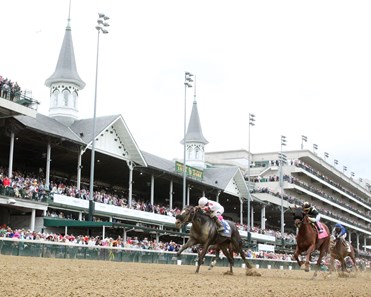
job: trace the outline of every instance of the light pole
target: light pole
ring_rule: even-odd
[[[317,155],[316,150],[318,150],[318,145],[317,144],[313,144],[313,152],[316,156]]]
[[[307,142],[307,137],[303,135],[300,137],[302,137],[301,148],[302,151],[304,148],[304,142]]]
[[[186,126],[186,100],[187,88],[191,88],[192,86],[191,84],[193,81],[191,77],[194,75],[188,72],[185,72],[185,79],[184,84],[185,88],[184,107],[184,129],[183,148],[183,197],[183,208],[185,207],[186,203],[186,144],[187,146],[186,135],[187,131]]]
[[[248,187],[247,214],[247,231],[248,233],[251,229],[251,222],[250,218],[251,210],[251,201],[250,178],[251,159],[250,144],[250,138],[251,132],[250,127],[255,125],[255,115],[250,113],[249,114],[249,129],[248,148],[248,154],[249,152],[248,159],[248,181],[247,185]]]
[[[287,141],[285,136],[281,136],[281,148],[279,156],[280,171],[279,176],[280,174],[279,178],[281,191],[281,230],[282,244],[284,243],[283,239],[284,229],[284,219],[283,200],[284,195],[283,186],[283,164],[286,163],[287,159],[285,154],[283,154],[283,146],[286,146],[286,143]]]
[[[329,153],[325,152],[324,153],[324,158],[325,162],[326,160],[329,156]]]
[[[90,172],[89,205],[89,213],[88,220],[91,221],[93,220],[94,204],[94,181],[95,159],[95,145],[96,115],[97,93],[98,72],[99,52],[99,42],[100,32],[106,34],[109,32],[104,28],[110,25],[105,21],[109,20],[109,17],[101,13],[98,13],[99,17],[97,21],[98,25],[95,27],[98,33],[97,38],[97,45],[96,68],[95,86],[94,109],[93,121],[92,140],[91,163]]]

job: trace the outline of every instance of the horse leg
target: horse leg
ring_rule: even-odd
[[[205,243],[202,248],[201,252],[199,252],[199,258],[197,263],[197,267],[195,273],[199,273],[199,270],[204,258],[210,244],[211,243]]]
[[[353,265],[355,273],[358,273],[359,271],[359,269],[357,265],[355,257],[355,253],[354,249],[352,245],[350,245],[350,248],[351,252],[347,252],[347,256],[349,256],[353,263]]]
[[[310,270],[310,259],[311,255],[315,248],[314,244],[312,245],[311,245],[307,251],[305,263],[305,272],[309,272]],[[317,276],[317,271],[319,266],[318,263],[322,257],[322,252],[321,252],[317,262],[317,268],[313,277]]]
[[[330,263],[329,272],[328,276],[330,276],[335,269],[335,259],[332,255],[330,258]]]
[[[322,260],[327,253],[327,248],[326,250],[325,246],[321,246],[320,249],[320,254],[317,261],[314,275],[313,276],[314,279],[317,275],[317,274],[321,267],[322,261]],[[309,262],[308,263],[309,265]]]
[[[294,256],[294,258],[297,262],[300,268],[301,266],[302,268],[303,263],[300,259],[301,252],[297,247],[295,251],[293,258]]]
[[[208,269],[209,270],[211,270],[216,264],[218,259],[220,259],[220,250],[221,249],[217,248],[215,250],[215,259],[211,261],[210,265]]]
[[[350,255],[349,255],[353,263],[354,268],[356,273],[359,272],[359,269],[356,262],[355,258],[354,253],[350,253]]]
[[[233,254],[233,250],[230,245],[228,249],[228,247],[223,245],[221,248],[224,254],[227,258],[229,263],[230,270],[225,273],[226,274],[233,275],[233,269],[234,261]]]
[[[190,238],[187,242],[187,243],[182,246],[176,254],[177,257],[179,257],[182,252],[186,249],[196,244],[196,241],[192,238]]]
[[[245,264],[246,265],[246,269],[252,269],[253,267],[248,260],[247,261],[246,255],[242,248],[242,245],[236,240],[232,240],[232,244],[235,251],[239,253]],[[256,275],[260,276],[260,274],[258,272]]]

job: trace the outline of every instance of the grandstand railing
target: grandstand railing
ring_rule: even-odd
[[[95,246],[49,242],[44,242],[29,240],[24,240],[4,238],[0,238],[0,255],[17,256],[66,259],[106,261],[121,262],[150,263],[179,265],[179,259],[182,265],[195,265],[198,254],[185,252],[177,259],[176,252],[172,252],[159,250],[151,250],[127,248],[100,246]],[[274,259],[258,259],[254,258],[248,260],[255,268],[282,269],[300,269],[295,261],[286,261]],[[227,267],[229,266],[227,259],[224,257],[217,262],[216,266]],[[214,257],[213,255],[206,255],[204,265],[209,266]],[[235,267],[243,267],[243,260],[239,257],[235,257]]]

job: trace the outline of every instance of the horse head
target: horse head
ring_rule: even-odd
[[[300,227],[303,221],[305,216],[303,212],[301,207],[296,207],[296,206],[293,208],[290,207],[290,209],[293,215],[294,221],[295,226],[298,228]]]
[[[176,215],[175,227],[178,229],[179,229],[184,225],[187,223],[191,222],[194,216],[195,212],[195,207],[191,206],[187,206],[182,210],[180,214]]]

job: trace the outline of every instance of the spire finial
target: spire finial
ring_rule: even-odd
[[[71,6],[71,0],[69,2],[69,6],[68,19],[67,28],[70,29],[71,28],[70,23],[71,18],[70,20]]]
[[[196,74],[194,77],[194,102],[196,102]]]

